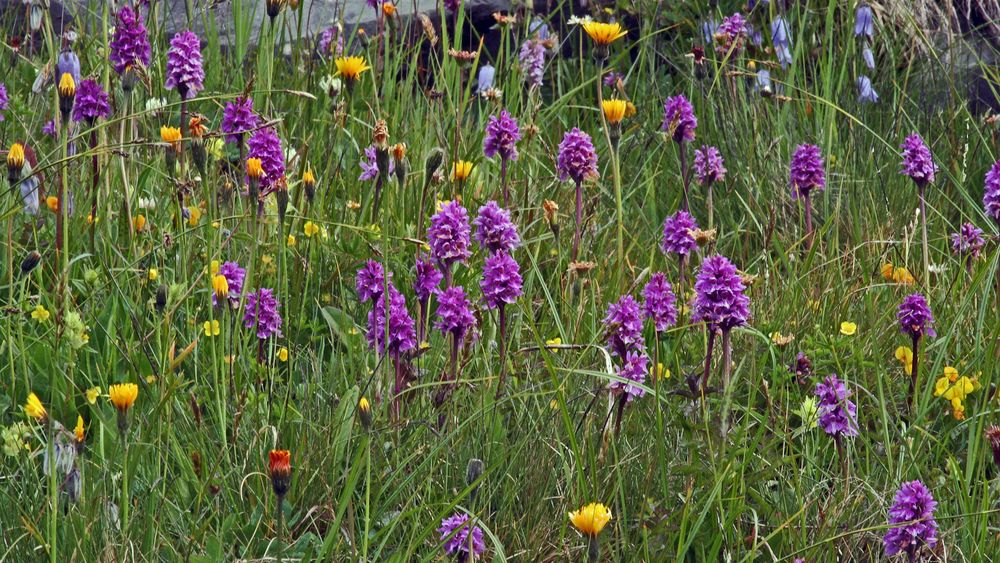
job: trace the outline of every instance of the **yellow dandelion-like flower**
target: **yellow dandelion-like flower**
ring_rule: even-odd
[[[573,526],[582,533],[590,537],[594,537],[598,536],[605,526],[612,518],[611,512],[608,507],[600,503],[590,503],[575,511],[569,513],[569,518]]]
[[[847,336],[853,336],[857,331],[857,324],[849,321],[845,321],[840,324],[840,334]]]
[[[246,175],[252,179],[257,179],[262,178],[265,174],[262,167],[261,159],[252,157],[246,160]]]
[[[84,421],[81,415],[78,414],[78,419],[75,427],[74,428],[74,433],[76,437],[77,442],[83,443],[85,438],[84,431]]]
[[[40,422],[47,420],[47,412],[37,395],[33,391],[28,395],[24,410],[26,415]]]
[[[290,234],[289,234],[287,238],[287,246],[292,247],[296,246],[296,239],[294,235]]]
[[[220,300],[228,297],[229,287],[228,279],[223,275],[217,274],[212,277],[212,287],[216,298]]]
[[[37,304],[34,310],[31,314],[31,317],[41,323],[47,321],[50,317],[50,312],[41,304]]]
[[[363,72],[372,69],[366,64],[364,57],[353,56],[351,57],[342,57],[335,59],[334,63],[337,69],[336,76],[340,76],[349,81],[357,80]]]
[[[85,391],[85,397],[89,405],[95,404],[97,400],[101,393],[101,389],[98,385],[90,388]]]
[[[149,281],[156,281],[158,278],[158,269],[154,268],[150,268],[148,271],[147,278],[148,276]]]
[[[58,92],[60,96],[66,98],[75,96],[76,86],[73,75],[67,72],[62,74],[58,86]]]
[[[468,161],[460,160],[453,163],[452,169],[450,177],[452,181],[465,181],[471,174],[473,167],[473,163]]]
[[[10,148],[7,157],[7,165],[9,169],[13,169],[19,171],[22,169],[25,161],[25,154],[23,145],[19,143],[14,143]]]
[[[620,23],[606,23],[591,21],[583,24],[584,30],[598,46],[606,47],[617,40],[627,35],[627,30],[623,29]]]
[[[59,201],[58,197],[54,196],[47,196],[45,201],[48,208],[53,211],[58,211],[59,207]]]
[[[308,221],[304,224],[303,229],[305,236],[310,238],[320,232],[320,227],[311,221]]]
[[[125,413],[133,406],[138,396],[138,386],[133,383],[125,383],[123,384],[114,384],[109,387],[109,398],[111,402],[120,413]]]
[[[180,142],[182,138],[180,128],[163,125],[160,130],[162,141],[173,145]]]
[[[220,324],[218,320],[214,320],[210,321],[205,321],[203,325],[203,329],[205,336],[210,337],[218,336],[221,332]]]
[[[198,225],[202,216],[202,212],[200,208],[196,206],[192,206],[187,208],[188,212],[188,226],[194,227]]]
[[[602,101],[602,107],[604,116],[608,123],[614,125],[620,123],[624,118],[627,111],[627,104],[624,100],[612,99]]]
[[[289,357],[289,352],[287,348],[288,347],[283,347],[279,350],[278,355],[278,357],[281,362],[287,362]]]
[[[147,220],[145,216],[141,214],[138,215],[133,218],[134,228],[138,233],[144,230],[147,224]]]

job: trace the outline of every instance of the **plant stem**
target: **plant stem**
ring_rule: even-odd
[[[707,384],[710,374],[712,357],[714,345],[715,333],[713,327],[705,327],[708,332],[708,341],[707,345],[704,372],[703,372],[701,388],[703,401],[707,388]]]
[[[920,339],[919,335],[914,335],[912,338],[913,358],[912,365],[912,370],[908,393],[907,404],[912,412],[915,408],[915,391],[918,377],[919,359],[919,343]]]
[[[574,262],[577,260],[581,239],[582,219],[582,207],[583,203],[582,188],[581,182],[576,182],[575,229],[571,257],[571,261]]]
[[[925,193],[926,183],[919,183],[919,199],[921,223],[922,235],[922,245],[924,276],[924,283],[928,288],[930,284],[929,257],[928,239],[927,228],[926,203]]]

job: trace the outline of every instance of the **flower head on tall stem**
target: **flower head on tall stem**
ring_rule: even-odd
[[[444,334],[453,336],[457,341],[461,341],[469,330],[475,327],[476,321],[472,311],[472,306],[461,286],[453,286],[438,292],[438,300],[437,319],[434,326]]]
[[[903,153],[902,174],[911,177],[918,186],[924,186],[933,182],[938,168],[934,162],[930,151],[918,133],[913,133],[906,137],[901,147]]]
[[[469,526],[469,514],[462,513],[453,515],[442,520],[441,525],[437,530],[441,535],[439,539],[444,542],[444,549],[446,554],[454,557],[460,562],[475,561],[485,552],[485,546],[482,529],[477,526]]]
[[[147,31],[145,27],[142,14],[126,4],[121,7],[116,15],[116,20],[112,37],[109,47],[109,58],[115,72],[120,75],[130,69],[140,65],[144,67],[149,66],[151,51]]]
[[[505,108],[496,116],[490,116],[486,125],[483,146],[484,155],[489,158],[499,155],[504,161],[516,161],[518,157],[516,143],[522,138],[517,122]]]
[[[617,370],[616,375],[626,381],[613,381],[609,384],[609,388],[612,393],[618,395],[624,395],[626,403],[630,403],[635,399],[645,395],[645,390],[632,383],[645,384],[646,376],[649,371],[649,359],[645,352],[629,350],[623,360],[621,365]]]
[[[257,291],[248,293],[246,297],[245,313],[243,318],[244,328],[255,328],[258,339],[264,340],[273,336],[282,336],[281,326],[282,318],[278,310],[280,304],[274,295],[273,290],[269,288],[262,288]]]
[[[543,83],[546,49],[542,41],[535,39],[528,39],[522,44],[519,54],[519,64],[526,83],[529,88],[534,87],[541,87]]]
[[[726,55],[730,53],[736,54],[744,47],[748,33],[748,25],[743,15],[737,12],[723,19],[722,23],[718,27],[714,35],[715,45],[716,52],[722,55]]]
[[[437,289],[443,277],[443,275],[433,262],[425,258],[418,258],[415,267],[415,273],[413,287],[415,295],[419,301],[426,302]]]
[[[971,260],[978,259],[985,244],[983,237],[983,231],[972,224],[968,222],[962,224],[958,232],[953,233],[951,236],[953,253],[967,257]]]
[[[227,142],[235,143],[240,142],[244,135],[250,134],[259,124],[259,119],[253,110],[253,99],[247,96],[239,96],[226,104],[223,110],[223,116],[220,129],[224,134]]]
[[[276,132],[270,126],[255,130],[248,141],[248,157],[259,159],[264,174],[260,181],[260,188],[265,189],[277,183],[285,174],[284,154],[282,150],[281,141]]]
[[[577,128],[573,129],[565,133],[562,141],[559,146],[557,164],[560,181],[571,179],[578,184],[589,178],[598,176],[597,163],[597,154],[590,136]]]
[[[471,228],[469,222],[467,210],[457,201],[451,201],[441,206],[441,210],[432,216],[427,232],[427,236],[433,258],[440,263],[448,278],[447,273],[455,262],[464,261],[472,254],[469,248]]]
[[[269,453],[269,474],[271,481],[273,491],[278,499],[283,499],[289,490],[291,476],[290,453],[288,450],[271,450]]]
[[[231,261],[227,261],[220,265],[217,275],[225,278],[227,291],[226,292],[230,305],[235,308],[238,305],[241,295],[246,272],[237,262]],[[217,296],[214,292],[212,300],[214,306],[218,306],[218,300]]]
[[[28,396],[24,407],[24,411],[27,416],[34,419],[43,425],[47,421],[48,417],[47,411],[38,396],[32,391]]]
[[[818,422],[825,432],[832,436],[855,436],[859,433],[856,414],[856,405],[848,399],[852,394],[840,380],[834,374],[826,378],[821,382],[816,384],[815,393],[818,399]]]
[[[609,305],[603,322],[607,338],[608,347],[612,355],[625,359],[629,351],[645,350],[645,343],[642,333],[643,325],[641,307],[631,295],[622,295],[618,301]]]
[[[904,298],[899,306],[897,314],[897,320],[903,333],[915,338],[919,338],[923,336],[936,336],[933,326],[934,322],[931,310],[925,297],[917,292]]]
[[[492,309],[515,303],[522,294],[522,279],[518,263],[504,250],[493,254],[487,258],[484,264],[483,276],[480,285],[487,308]]]
[[[204,88],[203,83],[205,76],[202,66],[202,55],[200,49],[200,40],[192,31],[181,31],[174,35],[170,42],[168,53],[165,88],[169,90],[176,88],[184,100],[192,99]]]
[[[494,201],[490,201],[480,208],[478,215],[472,224],[476,227],[475,238],[479,245],[490,254],[503,251],[510,252],[517,248],[520,244],[520,238],[515,225],[511,220],[509,211],[502,208]]]
[[[365,148],[363,158],[359,161],[359,165],[362,171],[358,178],[359,181],[369,181],[379,178],[378,154],[378,150],[374,144]],[[390,159],[387,164],[388,172],[387,176],[395,172],[395,160]]]
[[[692,233],[698,226],[694,219],[688,212],[681,210],[665,219],[662,230],[661,249],[665,254],[676,254],[685,257],[697,248],[697,243]]]
[[[664,106],[664,116],[661,129],[669,134],[676,143],[692,142],[695,140],[695,130],[697,126],[697,119],[694,114],[693,107],[689,100],[683,94],[675,96],[668,97]]]
[[[98,117],[108,117],[112,114],[109,102],[109,96],[97,82],[91,79],[83,79],[77,88],[73,113],[73,120],[80,122],[86,122],[92,126]]]
[[[707,186],[716,182],[724,181],[727,170],[724,166],[724,162],[719,150],[715,147],[706,145],[694,151],[694,168],[696,181],[701,185]]]
[[[128,412],[134,404],[137,399],[139,390],[135,383],[124,383],[109,385],[109,397],[110,401],[116,409],[118,414],[118,430],[123,437],[126,433],[128,428]]]
[[[356,277],[356,288],[358,293],[359,299],[362,303],[372,300],[377,300],[380,295],[384,292],[386,283],[386,275],[382,264],[373,260],[369,260],[358,271]],[[391,284],[392,272],[388,272],[388,280]]]
[[[824,161],[819,147],[811,144],[802,144],[797,147],[793,153],[790,164],[789,182],[792,192],[792,198],[804,197],[813,191],[822,191],[825,187],[825,178]]]
[[[375,296],[373,303],[373,307],[368,316],[368,322],[367,337],[370,348],[375,349],[381,354],[387,354],[391,357],[398,358],[401,353],[414,349],[417,345],[416,338],[415,323],[407,308],[405,298],[393,285],[389,284],[387,294]],[[388,332],[388,340],[385,339]]]
[[[938,525],[934,517],[937,504],[927,487],[919,480],[902,483],[895,495],[893,504],[888,513],[888,522],[891,527],[884,535],[885,555],[889,557],[901,553],[906,553],[910,561],[915,561],[919,552],[924,548],[933,548],[937,543],[937,535]]]
[[[983,203],[986,214],[1000,224],[1000,159],[992,165],[985,175]]]
[[[657,272],[652,275],[643,290],[644,304],[643,310],[646,318],[653,320],[655,332],[663,332],[676,323],[678,312],[676,305],[676,298],[671,285],[667,280],[666,275],[661,272]]]
[[[713,255],[704,260],[694,286],[696,294],[693,309],[693,320],[706,322],[711,330],[721,330],[725,332],[739,326],[745,325],[750,317],[749,298],[745,293],[746,287],[735,266],[723,255]]]

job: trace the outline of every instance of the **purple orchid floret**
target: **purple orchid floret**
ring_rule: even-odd
[[[856,405],[848,399],[852,394],[840,380],[832,374],[816,385],[815,393],[818,399],[817,409],[818,423],[826,433],[832,436],[858,436],[858,429],[856,413]]]
[[[573,129],[565,133],[558,150],[557,166],[560,181],[571,179],[578,184],[589,178],[598,176],[597,165],[597,155],[590,136],[577,128]]]
[[[265,127],[255,130],[247,142],[248,150],[248,158],[257,158],[261,160],[261,165],[265,176],[261,181],[261,187],[268,188],[285,176],[285,168],[284,155],[281,145],[281,141],[274,129],[270,127]]]
[[[262,340],[274,336],[282,336],[281,326],[282,318],[278,310],[280,304],[274,295],[273,290],[269,288],[262,288],[257,291],[248,293],[246,297],[246,302],[243,320],[245,328],[255,328],[257,337]]]
[[[387,279],[385,271],[381,263],[374,260],[369,260],[358,271],[356,277],[356,289],[358,293],[359,299],[362,303],[377,299],[385,290]],[[392,272],[388,272],[388,282],[391,283],[392,277]]]
[[[971,223],[966,222],[960,227],[959,231],[951,235],[953,253],[969,257],[974,260],[979,258],[981,251],[985,244],[983,236],[983,230],[976,227]]]
[[[252,132],[259,125],[259,119],[253,110],[253,99],[246,96],[239,96],[226,104],[223,110],[223,116],[220,128],[224,134],[227,142],[236,143],[240,141],[242,137]]]
[[[443,274],[435,265],[432,261],[426,258],[418,258],[415,265],[415,274],[413,288],[418,301],[425,302],[429,299],[431,295],[437,291],[439,285],[443,278]]]
[[[521,70],[525,77],[525,81],[529,88],[534,87],[541,87],[543,83],[546,49],[542,41],[535,39],[528,39],[522,45],[519,54],[519,61]]]
[[[446,335],[451,335],[461,342],[467,332],[477,324],[472,311],[472,306],[461,286],[453,286],[438,292],[437,297],[438,305],[434,327]]]
[[[126,4],[117,12],[115,27],[109,47],[109,59],[116,73],[121,74],[131,67],[138,65],[149,66],[151,50],[142,14]]]
[[[724,181],[727,170],[724,166],[724,162],[719,150],[715,147],[706,145],[701,147],[701,149],[696,149],[694,155],[694,168],[696,181],[701,185],[706,186],[718,182]]]
[[[653,321],[656,332],[663,332],[676,323],[678,312],[676,305],[676,298],[671,285],[667,280],[665,274],[658,272],[651,276],[643,291],[645,316]]]
[[[790,166],[789,184],[792,192],[792,198],[804,197],[813,191],[823,191],[825,187],[825,177],[824,162],[819,146],[808,144],[802,144],[797,147],[792,156]]]
[[[938,505],[931,493],[921,481],[917,480],[903,483],[895,494],[893,505],[888,512],[888,522],[891,526],[884,536],[885,553],[888,558],[904,552],[910,561],[916,561],[918,553],[924,548],[936,547],[938,525],[933,515]]]
[[[447,268],[456,262],[467,260],[471,254],[469,247],[470,243],[470,227],[467,210],[457,201],[452,201],[442,205],[440,211],[431,217],[430,225],[427,232],[428,241],[433,258]]]
[[[480,208],[478,215],[472,224],[476,227],[475,238],[479,245],[490,254],[502,251],[511,252],[520,245],[520,239],[515,225],[511,220],[509,211],[505,210],[496,201],[490,201]]]
[[[92,125],[97,118],[102,117],[108,118],[111,114],[111,109],[109,103],[109,96],[97,82],[91,79],[83,79],[77,87],[73,110],[73,119],[78,122],[86,122]]]
[[[697,118],[695,117],[692,104],[682,93],[676,96],[668,97],[664,106],[664,115],[661,129],[671,135],[674,141],[678,143],[695,141],[695,131],[697,127]]]
[[[632,383],[644,384],[649,370],[649,358],[644,352],[629,350],[622,364],[616,373],[617,376],[628,381],[612,381],[609,385],[609,389],[616,394],[625,394],[627,404],[645,395],[645,390]]]
[[[662,231],[661,250],[666,254],[674,254],[685,256],[697,248],[697,244],[692,233],[698,227],[694,219],[688,212],[681,210],[665,219]]]
[[[749,306],[750,302],[749,298],[745,293],[746,287],[735,266],[725,256],[715,255],[704,259],[695,283],[695,297],[692,320],[707,323],[711,329],[726,331],[746,324],[750,316]]]
[[[983,204],[986,214],[994,220],[1000,223],[1000,159],[992,165],[992,166],[985,176]]]
[[[444,542],[445,553],[463,562],[476,560],[485,552],[485,546],[482,530],[477,526],[468,526],[469,515],[461,513],[442,520],[441,525],[437,530],[441,535],[439,539]]]
[[[522,294],[522,285],[523,281],[518,263],[506,252],[501,251],[491,255],[485,260],[483,275],[480,285],[487,308],[492,309],[515,303]]]
[[[914,338],[925,336],[935,337],[936,333],[933,327],[934,321],[930,307],[926,299],[922,294],[915,293],[905,297],[899,306],[897,314],[897,320],[903,333],[907,334]]]
[[[930,151],[918,133],[913,133],[905,138],[904,142],[901,146],[903,153],[903,165],[902,174],[909,176],[919,185],[926,185],[933,182],[938,168],[934,162]]]
[[[414,349],[417,345],[414,319],[410,315],[406,305],[405,297],[390,283],[387,294],[379,294],[373,298],[373,305],[368,315],[368,324],[366,335],[369,344],[369,348],[377,350],[380,354],[386,354],[397,359],[401,353]],[[388,317],[385,315],[388,307]]]
[[[625,359],[629,350],[645,350],[645,342],[642,334],[643,320],[640,306],[631,295],[622,295],[618,301],[609,305],[603,323],[606,331],[608,347],[612,355]]]
[[[219,266],[218,275],[222,275],[226,278],[228,287],[228,299],[232,308],[238,305],[241,295],[246,272],[237,262],[231,261],[227,261]],[[213,291],[212,300],[213,306],[218,306],[218,300]]]
[[[368,181],[376,179],[379,175],[379,171],[377,161],[377,151],[375,145],[370,145],[364,151],[364,156],[359,162],[362,172],[359,176],[358,181]],[[388,174],[390,176],[394,173],[395,165],[394,159],[389,159]]]
[[[518,158],[516,143],[522,138],[517,122],[505,108],[498,116],[490,116],[485,129],[485,136],[483,146],[484,155],[489,159],[499,154],[502,160],[515,162]]]
[[[200,49],[200,40],[192,31],[180,31],[171,39],[168,53],[165,88],[171,90],[176,88],[181,95],[182,99],[192,99],[204,88],[203,83],[205,76],[202,64],[202,55]]]

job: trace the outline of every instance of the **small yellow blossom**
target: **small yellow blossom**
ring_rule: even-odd
[[[562,344],[561,338],[559,337],[554,337],[556,338],[549,339],[545,341],[546,346],[558,346]]]
[[[146,376],[145,380],[148,385],[152,385],[157,382],[157,377],[154,375],[150,375]]]
[[[109,398],[111,402],[119,412],[125,412],[132,407],[138,396],[138,386],[133,383],[125,383],[123,384],[114,384],[109,387]]]
[[[471,174],[473,167],[473,163],[468,161],[460,160],[453,163],[452,169],[450,177],[452,181],[465,181]]]
[[[214,294],[218,300],[227,298],[229,293],[229,286],[228,279],[223,275],[215,274],[212,279],[212,286]]]
[[[133,218],[134,228],[137,232],[143,231],[146,226],[147,221],[145,216],[141,214],[138,215]]]
[[[59,201],[58,197],[54,196],[47,196],[45,201],[48,208],[53,211],[58,211],[59,207]]]
[[[569,518],[573,526],[582,533],[588,536],[593,537],[598,536],[605,526],[612,518],[609,508],[600,503],[590,503],[575,511],[569,513]]]
[[[840,334],[847,336],[853,336],[855,333],[856,335],[857,327],[856,323],[845,321],[840,324]]]
[[[290,234],[289,234],[287,238],[287,246],[290,247],[294,247],[296,244],[296,239],[294,235]]]
[[[265,265],[270,265],[273,261],[273,257],[269,254],[264,254],[261,258],[262,263]]]
[[[181,132],[179,128],[163,125],[165,126],[161,126],[161,138],[163,142],[172,144],[173,145],[179,143],[182,137]]]
[[[200,208],[196,206],[192,206],[187,208],[189,217],[188,218],[188,226],[194,227],[198,225],[202,216],[202,212]]]
[[[665,367],[663,363],[657,363],[655,373],[651,373],[654,379],[668,379],[671,377],[671,373],[669,369]],[[653,372],[652,368],[650,372]]]
[[[150,281],[156,281],[158,278],[158,270],[155,268],[149,268],[147,276]]]
[[[907,375],[912,375],[913,359],[913,353],[911,348],[904,346],[899,346],[895,352],[895,358],[901,362]]]
[[[37,304],[34,310],[31,314],[31,317],[41,323],[47,321],[50,317],[50,312],[41,304]]]
[[[279,350],[278,355],[278,357],[281,362],[287,362],[289,357],[289,352],[287,348],[288,347],[283,347]]]
[[[363,57],[354,56],[352,57],[342,57],[335,59],[334,63],[337,69],[336,76],[340,76],[349,81],[353,81],[358,79],[362,73],[370,69]]]
[[[602,101],[602,107],[604,116],[608,123],[612,124],[612,125],[620,123],[624,118],[627,110],[627,104],[624,100],[612,99]]]
[[[78,414],[78,419],[75,427],[74,432],[77,442],[83,443],[85,438],[84,431],[84,422],[82,416]]]
[[[85,395],[87,402],[91,405],[95,404],[98,398],[101,394],[101,389],[98,385],[90,388],[85,391]]]
[[[361,203],[353,200],[348,200],[347,204],[346,204],[348,209],[353,210],[357,210],[361,208]]]
[[[28,396],[24,409],[26,415],[42,423],[47,417],[47,412],[37,395],[32,391]]]
[[[246,160],[246,172],[248,177],[252,179],[258,179],[264,176],[261,159],[251,157]]]
[[[316,224],[311,221],[307,221],[303,227],[304,233],[306,237],[311,238],[321,230]]]
[[[210,337],[218,336],[221,331],[220,324],[218,320],[214,320],[210,321],[204,321],[203,329],[205,336]]]

